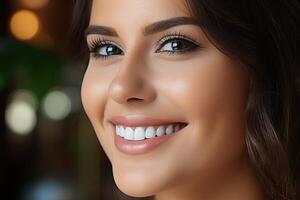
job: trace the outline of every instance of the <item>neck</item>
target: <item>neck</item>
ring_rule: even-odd
[[[248,200],[265,200],[267,199],[259,182],[247,158],[247,161],[244,161],[239,169],[239,170],[234,169],[228,173],[223,177],[214,177],[212,182],[202,178],[197,180],[191,180],[183,182],[167,190],[163,191],[155,196],[155,200],[197,200],[201,199],[218,200],[241,200],[239,199]]]

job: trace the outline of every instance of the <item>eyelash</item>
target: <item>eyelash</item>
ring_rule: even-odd
[[[92,39],[89,49],[90,49],[89,51],[93,58],[98,59],[106,59],[110,56],[108,55],[102,55],[98,53],[97,54],[97,49],[107,45],[113,45],[120,49],[115,43],[101,38],[97,38],[93,40]]]
[[[190,37],[180,32],[176,32],[174,33],[168,33],[164,35],[163,36],[157,43],[156,41],[156,46],[158,46],[158,50],[155,51],[155,53],[166,53],[169,55],[177,54],[181,54],[194,51],[199,48],[202,49],[203,47],[202,45],[198,43]],[[106,59],[112,55],[102,55],[98,53],[97,52],[98,49],[107,45],[111,45],[116,47],[120,50],[122,51],[120,47],[113,42],[111,41],[106,40],[102,38],[96,38],[90,42],[89,47],[89,51],[93,58],[98,59]],[[166,44],[174,40],[176,40],[183,41],[188,44],[188,46],[187,50],[171,51],[158,51]],[[120,54],[123,55],[123,54],[124,53]]]

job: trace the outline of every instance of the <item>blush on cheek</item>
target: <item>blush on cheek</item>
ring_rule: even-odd
[[[87,70],[84,77],[81,89],[81,94],[82,104],[86,113],[91,121],[92,123],[99,122],[99,120],[103,120],[104,107],[106,99],[103,88],[101,81],[101,77],[96,79],[96,75],[91,72],[91,71]]]
[[[91,112],[92,113],[94,105],[93,102],[94,97],[92,96],[94,95],[91,90],[92,83],[89,78],[88,73],[89,72],[86,72],[82,83],[81,90],[81,99],[83,107],[87,115],[90,116]]]

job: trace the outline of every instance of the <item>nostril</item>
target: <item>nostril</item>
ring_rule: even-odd
[[[144,99],[137,98],[133,97],[135,98],[131,98],[127,100],[128,102],[133,101],[142,101]]]

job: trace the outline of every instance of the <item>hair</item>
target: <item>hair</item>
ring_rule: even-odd
[[[212,0],[186,0],[186,5],[191,14],[195,18],[209,40],[224,54],[240,62],[249,75],[249,94],[246,109],[246,143],[249,157],[264,190],[270,199],[279,200],[294,200],[299,198],[299,190],[297,182],[299,174],[300,110],[300,91],[299,70],[300,58],[299,54],[300,40],[299,30],[300,24],[300,0],[243,0],[222,1]],[[84,31],[89,23],[92,0],[76,0],[74,9],[73,24],[73,36],[78,42],[74,48],[78,56],[79,49],[83,49],[80,59],[86,64],[88,60],[87,47],[84,40]]]

